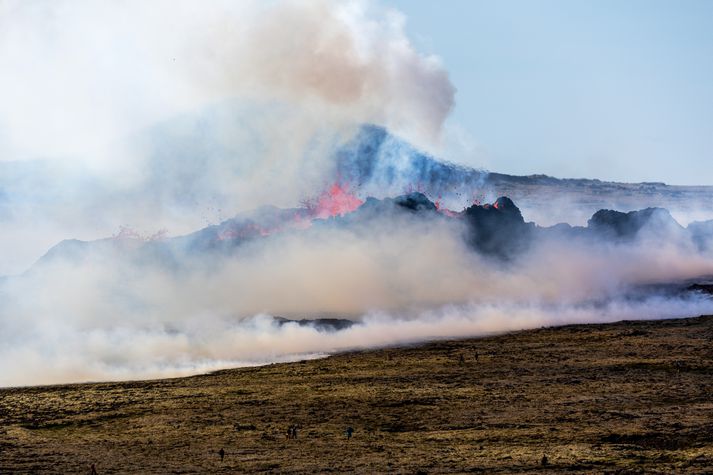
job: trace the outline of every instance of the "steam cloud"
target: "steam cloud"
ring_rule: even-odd
[[[164,227],[172,235],[190,232],[238,212],[265,205],[294,206],[320,192],[338,171],[333,152],[355,134],[362,123],[379,124],[417,144],[437,141],[441,127],[453,104],[454,89],[438,59],[417,53],[404,35],[402,15],[369,2],[302,2],[163,1],[151,2],[5,2],[0,4],[0,71],[0,120],[0,236],[2,274],[28,272],[0,281],[0,386],[171,376],[226,367],[310,357],[342,349],[417,341],[429,338],[473,335],[553,324],[696,315],[713,312],[713,302],[702,297],[652,292],[644,287],[713,274],[713,256],[680,237],[662,242],[644,233],[636,242],[618,243],[563,239],[554,233],[540,239],[518,260],[505,263],[474,252],[463,238],[463,224],[434,217],[387,216],[344,226],[325,221],[247,242],[230,254],[213,256],[176,248],[173,255],[135,253],[145,242],[135,239],[100,240],[78,256],[70,252],[29,264],[62,238],[94,239],[111,235],[124,223],[150,234]],[[351,318],[361,323],[336,334],[293,323],[279,325],[271,316],[302,317],[335,316]],[[384,188],[378,178],[371,182],[372,189]]]
[[[474,335],[563,323],[688,316],[713,312],[713,301],[702,296],[649,290],[646,286],[713,273],[713,256],[699,254],[683,239],[665,245],[644,234],[636,242],[614,243],[565,240],[555,235],[541,238],[519,261],[507,263],[473,252],[462,238],[461,224],[404,216],[345,227],[318,224],[309,229],[283,233],[245,243],[230,258],[198,259],[178,251],[183,266],[179,269],[125,258],[138,243],[131,240],[108,240],[78,260],[69,255],[50,260],[5,286],[0,357],[4,385],[181,375],[204,370],[316,356],[336,350],[416,341],[431,338]],[[293,317],[348,316],[362,323],[334,333],[290,323],[279,326],[270,315]]]
[[[6,191],[0,198],[0,246],[16,248],[0,258],[0,274],[20,272],[51,245],[68,236],[87,239],[110,235],[124,224],[150,234],[164,228],[174,235],[187,232],[240,211],[264,205],[293,206],[325,186],[335,171],[328,157],[335,144],[348,139],[363,122],[383,125],[418,144],[437,141],[440,128],[453,105],[454,89],[438,59],[416,53],[403,32],[403,15],[370,2],[313,0],[279,2],[166,0],[153,2],[9,1],[0,7],[0,186]]]

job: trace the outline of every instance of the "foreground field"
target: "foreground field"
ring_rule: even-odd
[[[195,377],[154,381],[89,384],[0,390],[0,473],[89,473],[93,463],[98,473],[280,472],[372,472],[427,473],[450,472],[540,472],[579,471],[589,473],[711,473],[713,469],[713,316],[692,319],[574,326],[543,329],[481,339],[436,342],[422,346],[349,353],[320,360],[223,371]],[[286,439],[288,426],[298,424],[297,439]],[[350,441],[344,433],[347,427],[355,429]]]

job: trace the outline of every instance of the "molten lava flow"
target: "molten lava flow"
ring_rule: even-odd
[[[345,186],[335,183],[314,200],[307,200],[302,203],[303,207],[270,212],[266,215],[258,215],[251,219],[229,220],[218,226],[218,230],[214,238],[216,241],[239,240],[263,237],[291,229],[305,229],[311,226],[313,219],[322,219],[335,216],[340,216],[353,211],[364,202],[349,191]]]
[[[452,218],[456,217],[460,217],[460,212],[456,212],[442,205],[442,197],[440,194],[437,199],[433,202],[438,212],[444,215]]]
[[[434,204],[436,208],[437,211],[442,214],[449,217],[457,217],[461,214],[460,213],[452,210],[443,206],[442,205],[439,198]]]
[[[451,210],[447,208],[439,208],[438,211],[442,214],[449,217],[454,218],[460,217],[462,212],[459,212]]]
[[[340,216],[353,211],[363,204],[363,201],[353,194],[345,187],[335,182],[330,188],[323,193],[312,206],[313,213],[316,218],[326,218],[336,216]]]

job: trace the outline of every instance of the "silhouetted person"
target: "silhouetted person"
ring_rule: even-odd
[[[221,448],[219,452],[218,453],[220,457],[221,461],[222,462],[223,462],[225,454],[224,448]]]
[[[476,350],[475,355],[475,357],[476,363],[479,359],[479,354]]]
[[[297,439],[298,433],[298,426],[296,425],[294,425],[292,429],[292,434],[294,439]]]
[[[459,364],[461,364],[461,365],[465,363],[465,360],[463,354],[460,354],[459,360]]]
[[[293,426],[289,426],[287,430],[287,439],[292,439],[293,437]]]
[[[98,475],[95,465],[96,464],[91,464],[91,475]]]
[[[547,466],[549,462],[548,461],[548,457],[545,455],[544,454],[541,460],[541,465],[543,466]]]
[[[355,430],[351,427],[347,427],[346,431],[347,439],[351,439],[352,435],[354,431]]]

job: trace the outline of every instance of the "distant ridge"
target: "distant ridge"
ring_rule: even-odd
[[[562,223],[555,226],[542,226],[526,221],[517,205],[509,197],[500,197],[491,204],[474,204],[459,212],[441,209],[423,193],[413,192],[408,194],[384,199],[369,198],[355,210],[346,214],[325,219],[312,216],[307,208],[282,209],[266,207],[236,216],[217,225],[212,225],[187,235],[153,241],[145,241],[134,238],[111,238],[94,241],[65,240],[50,249],[32,268],[30,272],[40,271],[43,266],[59,261],[78,264],[88,258],[106,253],[119,253],[123,259],[133,260],[138,265],[156,264],[179,271],[193,259],[224,258],[247,242],[262,239],[284,232],[297,233],[316,227],[336,227],[345,228],[368,227],[372,220],[393,220],[400,215],[414,221],[425,220],[432,226],[447,226],[449,222],[463,222],[467,231],[464,239],[474,252],[497,259],[512,260],[527,250],[533,240],[539,237],[560,237],[612,243],[633,240],[641,236],[651,236],[662,242],[688,242],[700,251],[713,250],[713,220],[683,227],[664,208],[650,208],[629,212],[598,210],[589,220],[585,227]],[[311,226],[304,227],[297,218],[311,221]]]

